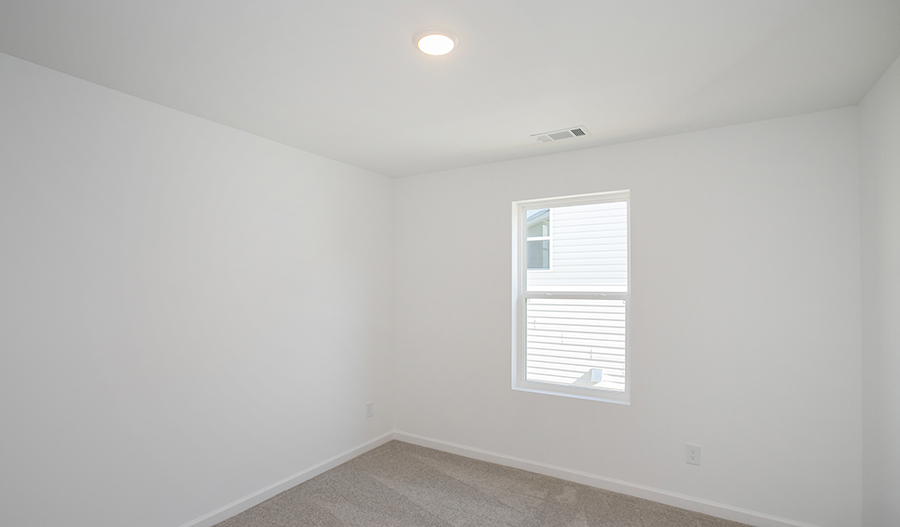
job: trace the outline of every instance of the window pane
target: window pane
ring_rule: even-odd
[[[625,384],[625,300],[577,299],[553,299],[531,298],[526,301],[527,354],[526,380],[564,385],[582,386],[624,392]]]
[[[627,293],[628,252],[627,203],[623,201],[553,208],[553,252],[552,272],[528,273],[527,282],[527,291],[586,292],[604,292]],[[529,241],[528,269],[535,269],[531,264],[531,246]],[[549,265],[540,269],[549,269]]]
[[[550,222],[549,209],[527,210],[527,237],[545,237],[550,236]]]
[[[550,269],[550,240],[541,240],[537,241],[527,241],[527,269]]]

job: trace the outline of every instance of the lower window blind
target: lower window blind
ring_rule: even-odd
[[[526,379],[532,381],[590,387],[621,392],[625,390],[625,328],[626,300],[545,298],[527,298],[526,303],[526,336],[527,340]]]

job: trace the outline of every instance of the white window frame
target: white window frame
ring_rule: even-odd
[[[618,191],[519,201],[512,203],[512,222],[513,226],[512,257],[512,389],[522,391],[630,405],[631,387],[630,319],[631,273],[631,210],[629,190]],[[527,292],[527,209],[550,208],[552,216],[554,207],[581,205],[626,201],[627,227],[627,293]],[[527,298],[592,299],[600,298],[611,300],[621,299],[625,301],[625,388],[623,392],[582,386],[565,385],[526,380],[527,342],[526,305]],[[551,219],[551,234],[553,228]]]

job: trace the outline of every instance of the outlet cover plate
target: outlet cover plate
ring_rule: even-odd
[[[701,463],[701,447],[698,445],[686,444],[686,463],[699,466]]]

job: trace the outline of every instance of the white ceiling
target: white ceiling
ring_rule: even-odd
[[[900,0],[539,0],[456,0],[452,1],[348,0],[341,1],[233,0],[1,0],[0,5],[0,51],[129,94],[381,174],[402,176],[839,107],[856,104],[900,53]],[[459,35],[460,47],[445,57],[428,57],[415,49],[411,35],[428,26],[448,27]],[[534,141],[529,135],[572,126],[585,126],[593,135],[545,144]]]

